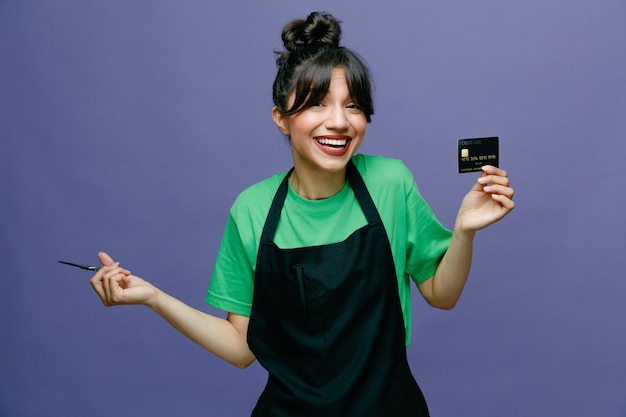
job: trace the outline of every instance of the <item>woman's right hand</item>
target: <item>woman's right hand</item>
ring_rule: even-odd
[[[136,276],[132,275],[130,271],[121,267],[107,253],[101,252],[98,255],[100,261],[103,265],[90,280],[91,285],[105,306],[109,306],[135,304],[140,304],[149,305],[157,296],[158,290],[148,282]]]
[[[103,266],[89,281],[105,306],[109,306],[129,304],[142,304],[151,308],[184,335],[216,355],[241,368],[248,367],[255,359],[254,355],[250,350],[246,340],[249,317],[229,313],[228,319],[219,318],[197,310],[172,297],[123,268],[105,253],[101,252],[98,255]]]

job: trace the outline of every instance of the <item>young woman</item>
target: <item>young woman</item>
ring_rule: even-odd
[[[143,304],[153,309],[185,335],[218,356],[243,369],[257,359],[270,372],[268,381],[252,416],[395,416],[428,416],[426,403],[406,361],[406,347],[410,334],[410,277],[430,306],[451,310],[460,297],[470,269],[475,232],[503,218],[514,208],[513,195],[505,170],[487,165],[462,202],[452,233],[440,224],[422,198],[408,169],[397,160],[357,154],[373,111],[368,70],[356,54],[339,45],[340,23],[328,14],[311,13],[306,20],[295,20],[284,27],[283,36],[286,51],[277,57],[278,72],[273,89],[272,117],[280,131],[289,138],[293,155],[293,168],[250,187],[232,205],[206,302],[229,313],[225,320],[196,310],[175,299],[116,264],[106,253],[98,254],[103,266],[90,281],[105,305]]]

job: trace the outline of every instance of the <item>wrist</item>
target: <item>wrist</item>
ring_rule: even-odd
[[[457,222],[453,230],[453,235],[459,239],[467,241],[473,241],[474,238],[476,234],[476,230],[464,228],[461,223],[462,222]]]
[[[159,289],[155,287],[150,284],[150,289],[151,287],[152,293],[147,298],[144,303],[144,305],[156,311],[161,303],[163,298],[163,294]]]

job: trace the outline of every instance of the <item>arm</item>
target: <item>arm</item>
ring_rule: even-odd
[[[474,236],[476,232],[500,220],[516,207],[513,201],[514,190],[510,187],[506,171],[492,166],[484,166],[482,174],[469,192],[464,198],[457,216],[450,245],[440,262],[433,277],[419,284],[418,287],[422,295],[431,306],[444,309],[452,309],[456,304],[462,292],[470,271]]]
[[[247,330],[249,321],[248,317],[230,313],[227,319],[223,319],[204,313],[189,306],[162,291],[140,278],[131,274],[129,270],[119,267],[106,253],[100,253],[99,257],[103,266],[90,280],[92,286],[103,302],[107,306],[130,304],[142,304],[149,307],[162,317],[181,333],[211,352],[238,367],[244,368],[251,364],[255,359],[247,344]]]

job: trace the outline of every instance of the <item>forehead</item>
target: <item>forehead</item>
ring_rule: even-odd
[[[332,92],[330,91],[342,88],[348,89],[348,85],[347,80],[345,69],[342,67],[335,67],[332,71],[330,77],[330,84],[327,93]]]
[[[344,89],[347,93],[349,90],[349,81],[345,69],[342,67],[335,67],[321,78],[326,80],[320,82],[320,78],[311,80],[310,84],[308,89],[301,90],[307,94],[322,95],[322,96],[331,93],[343,92]],[[296,88],[292,93],[300,89]]]
[[[293,104],[294,97],[298,94],[304,94],[308,98],[314,96],[318,99],[330,94],[341,94],[350,95],[348,80],[345,69],[339,66],[334,68],[333,68],[327,78],[327,82],[323,83],[319,83],[319,80],[313,80],[311,81],[308,89],[301,86],[295,86],[289,94],[290,104]]]

